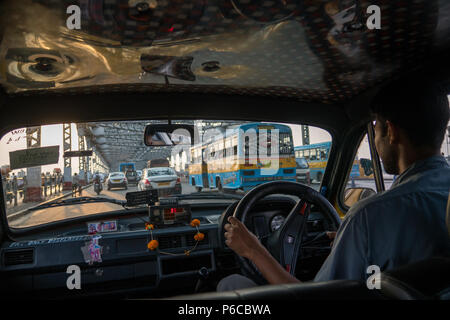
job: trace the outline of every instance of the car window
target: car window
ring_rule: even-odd
[[[124,177],[124,174],[122,173],[113,173],[115,174],[111,174],[110,177],[117,178]]]
[[[347,178],[343,195],[343,202],[346,206],[350,207],[360,200],[371,196],[377,193],[377,190],[375,182],[373,166],[372,161],[372,157],[370,152],[368,136],[366,133],[361,141],[354,159],[349,173]],[[384,178],[385,188],[389,188],[393,180],[393,175],[383,174]]]
[[[301,169],[305,169],[309,168],[308,162],[303,158],[299,158],[301,159],[296,159],[297,164],[297,168]]]
[[[168,168],[166,169],[153,169],[148,172],[150,172],[150,176],[169,175],[174,175],[175,173],[174,171]]]
[[[0,161],[8,221],[11,227],[19,228],[43,224],[63,219],[116,210],[116,204],[77,204],[61,207],[48,208],[44,211],[34,211],[24,214],[27,209],[53,199],[66,199],[72,196],[71,184],[76,183],[82,187],[82,196],[98,196],[91,185],[95,171],[109,179],[99,195],[105,198],[124,200],[127,192],[141,191],[149,187],[167,188],[163,196],[187,195],[197,193],[225,198],[230,192],[240,198],[254,187],[269,181],[295,181],[306,184],[318,191],[328,162],[328,153],[332,143],[330,133],[320,128],[298,124],[229,120],[199,120],[172,120],[173,123],[188,124],[194,126],[198,135],[193,145],[185,145],[149,147],[144,145],[142,138],[146,125],[164,123],[168,121],[154,120],[100,122],[46,125],[36,127],[20,128],[5,134],[0,141]],[[79,150],[82,145],[80,141],[84,142],[84,151],[92,151],[92,155],[66,158],[63,154],[69,150]],[[176,177],[169,183],[159,179],[151,183],[151,178],[165,175]],[[40,136],[39,144],[28,144],[32,139],[36,134]],[[143,170],[144,177],[137,180],[137,170]],[[316,158],[307,158],[312,153]],[[68,130],[72,135],[65,135]],[[127,176],[127,183],[122,181]]]

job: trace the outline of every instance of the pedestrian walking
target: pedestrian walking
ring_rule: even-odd
[[[18,204],[17,200],[18,186],[17,175],[16,177],[14,173],[12,175],[12,190],[14,198],[14,206],[17,206]]]

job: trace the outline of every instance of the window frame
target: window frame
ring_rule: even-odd
[[[384,181],[382,176],[381,163],[378,154],[376,150],[374,139],[374,130],[373,125],[370,120],[362,131],[353,151],[351,159],[348,163],[348,169],[346,174],[338,189],[337,198],[337,205],[343,212],[344,217],[351,208],[345,204],[345,192],[347,189],[347,185],[351,172],[355,158],[363,140],[367,134],[372,165],[374,169],[375,190],[377,194],[385,190],[385,186]],[[382,184],[378,186],[377,180]],[[370,137],[369,134],[370,130],[371,132]],[[381,177],[379,176],[381,172]],[[328,156],[329,159],[329,153]]]

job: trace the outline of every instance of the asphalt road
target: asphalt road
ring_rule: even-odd
[[[17,205],[15,205],[14,200],[10,203],[11,202],[7,202],[6,204],[8,215],[12,213],[20,211],[27,208],[35,206],[38,203],[33,203],[29,202],[27,203],[23,202],[24,199],[23,192],[18,192],[17,197]],[[52,187],[52,192],[50,195],[50,188],[47,189],[47,196],[45,197],[45,201],[51,200],[61,196],[67,192],[60,189],[60,193],[55,187]]]
[[[71,218],[92,214],[118,210],[122,208],[120,205],[109,203],[98,203],[82,204],[57,207],[34,211],[31,212],[12,219],[9,216],[8,221],[11,227],[26,227]],[[116,188],[109,191],[104,187],[99,197],[111,198],[119,200],[125,200],[125,196],[127,192],[138,191],[136,186],[129,186],[128,190]],[[82,191],[82,196],[98,197],[92,186]],[[195,188],[187,184],[182,183],[182,194],[195,192]]]

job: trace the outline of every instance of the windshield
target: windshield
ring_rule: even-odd
[[[16,129],[4,135],[0,141],[0,159],[3,189],[9,226],[13,228],[23,228],[78,217],[124,209],[119,204],[108,202],[70,202],[64,206],[54,205],[36,210],[27,210],[45,202],[83,197],[100,197],[104,199],[125,200],[126,193],[153,189],[158,191],[160,197],[180,197],[185,201],[206,202],[230,202],[242,196],[257,185],[270,181],[281,180],[302,182],[298,166],[309,165],[311,169],[309,184],[318,191],[327,161],[314,162],[310,156],[319,147],[326,156],[331,145],[331,135],[319,128],[295,124],[259,122],[194,120],[172,120],[172,123],[191,125],[195,128],[194,144],[190,145],[160,146],[145,146],[144,141],[145,125],[167,123],[167,121],[148,120],[144,121],[126,121],[60,124]],[[93,184],[95,176],[103,176],[101,190]],[[310,155],[309,161],[296,157],[299,152]]]
[[[110,178],[117,178],[115,177],[119,178],[123,178],[124,176],[124,174],[122,173],[112,173],[114,174],[110,174]]]

